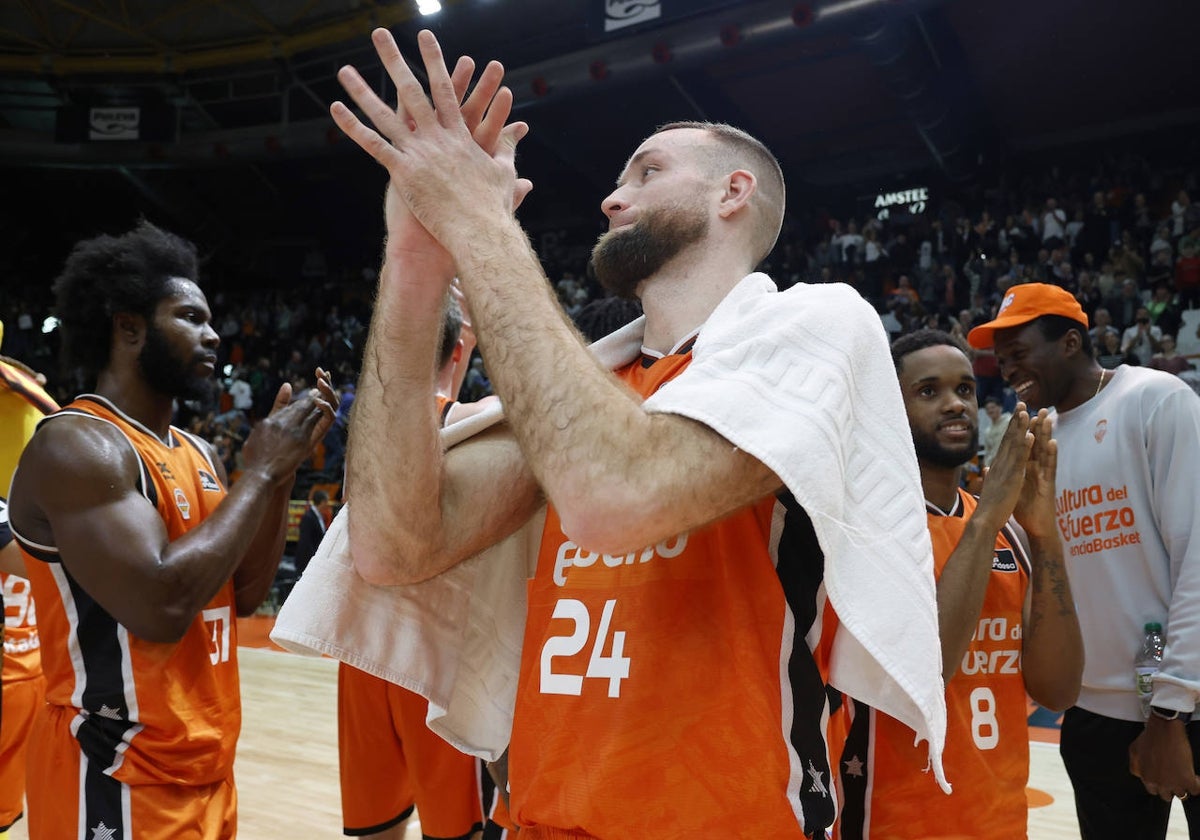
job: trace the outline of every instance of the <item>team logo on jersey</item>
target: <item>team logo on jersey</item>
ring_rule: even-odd
[[[173,481],[175,478],[169,466],[164,462],[155,462],[160,472],[164,479]]]
[[[1097,443],[1101,443],[1106,434],[1107,428],[1107,419],[1101,419],[1097,424],[1094,433],[1094,437]]]
[[[993,571],[1006,572],[1016,572],[1018,567],[1015,556],[1010,549],[998,549],[994,552],[992,567]]]
[[[174,496],[175,502],[184,520],[190,520],[190,503],[187,497],[181,489],[177,487],[174,491]]]
[[[200,479],[202,490],[207,491],[216,492],[220,490],[220,486],[214,476],[204,470],[198,470],[198,474]]]

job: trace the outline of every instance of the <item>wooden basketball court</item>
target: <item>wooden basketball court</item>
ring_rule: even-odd
[[[239,799],[239,839],[244,840],[280,840],[284,838],[333,838],[341,836],[338,776],[336,713],[336,664],[333,660],[302,657],[281,651],[266,638],[273,619],[257,617],[239,623],[240,650],[244,719],[236,764]],[[1057,735],[1044,712],[1033,715],[1034,723],[1049,722],[1051,726],[1031,726],[1029,840],[1062,840],[1079,836],[1069,784],[1057,752]],[[1182,810],[1176,801],[1168,839],[1185,840],[1188,835]],[[10,833],[7,840],[28,840],[23,820]],[[420,840],[419,824],[411,824],[405,840]]]

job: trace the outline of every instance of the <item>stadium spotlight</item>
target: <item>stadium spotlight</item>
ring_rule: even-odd
[[[435,14],[441,11],[441,3],[437,0],[417,0],[418,12],[423,15],[430,15]]]

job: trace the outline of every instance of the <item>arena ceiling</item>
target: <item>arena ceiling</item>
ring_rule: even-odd
[[[410,56],[418,29],[433,28],[449,53],[503,60],[521,117],[533,126],[520,163],[539,185],[525,213],[533,219],[600,222],[597,205],[627,154],[654,125],[681,118],[732,121],[762,138],[781,158],[795,197],[807,190],[899,188],[918,171],[954,182],[970,179],[979,166],[1018,152],[1156,131],[1195,135],[1200,121],[1200,89],[1194,84],[1194,37],[1200,29],[1200,5],[1191,0],[1131,4],[1120,0],[569,0],[445,0],[442,11],[425,17],[411,0],[11,0],[0,5],[0,164],[6,184],[2,247],[10,255],[43,248],[49,226],[60,239],[123,227],[140,213],[187,233],[223,260],[260,263],[273,247],[354,248],[377,236],[381,175],[340,137],[327,116],[328,103],[341,95],[333,74],[347,62],[384,85],[367,38],[373,26],[389,26]],[[136,110],[139,132],[128,139],[105,138]]]

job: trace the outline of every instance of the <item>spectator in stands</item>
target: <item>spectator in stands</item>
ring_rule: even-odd
[[[331,506],[328,494],[323,490],[317,489],[312,492],[306,509],[301,517],[298,528],[298,536],[294,554],[295,569],[297,576],[302,574],[319,546],[331,518]]]
[[[1171,285],[1163,280],[1154,286],[1152,298],[1146,305],[1146,309],[1154,326],[1158,327],[1163,334],[1177,334],[1182,322],[1182,316],[1173,294]]]
[[[1012,416],[1011,412],[1005,411],[1000,399],[993,396],[987,398],[984,403],[984,409],[989,424],[983,432],[983,438],[982,443],[984,452],[983,459],[984,467],[990,467],[998,452],[1000,445]]]
[[[1099,290],[1096,286],[1093,273],[1086,270],[1081,270],[1076,279],[1075,296],[1086,313],[1091,317],[1101,307],[1102,297]]]
[[[1148,366],[1160,370],[1178,375],[1185,370],[1194,370],[1195,366],[1184,356],[1177,352],[1174,335],[1168,334],[1163,334],[1159,343],[1160,351],[1152,356]]]
[[[1144,307],[1140,307],[1136,313],[1135,323],[1124,330],[1120,347],[1123,354],[1131,354],[1136,357],[1139,365],[1147,365],[1150,359],[1159,349],[1159,342],[1162,336],[1162,331],[1156,326],[1152,325],[1148,310]]]
[[[1104,258],[1113,240],[1114,232],[1112,228],[1113,214],[1107,204],[1103,191],[1095,191],[1092,201],[1084,215],[1084,227],[1081,234],[1083,252],[1092,254],[1098,260]]]
[[[1143,304],[1137,282],[1131,277],[1124,276],[1118,271],[1117,276],[1119,283],[1116,296],[1106,300],[1105,305],[1112,316],[1114,325],[1121,331],[1135,324],[1138,309],[1142,308]]]
[[[1094,347],[1101,346],[1105,334],[1113,334],[1120,342],[1121,332],[1112,323],[1112,319],[1108,310],[1102,306],[1095,310],[1093,321],[1094,325],[1088,334]]]
[[[834,239],[834,244],[840,253],[840,261],[847,264],[857,264],[863,260],[864,238],[858,231],[856,222],[852,219],[847,222],[845,233]]]
[[[232,409],[249,417],[253,404],[253,392],[249,383],[245,378],[244,370],[239,366],[234,369],[227,389],[232,401]]]
[[[1094,351],[1097,362],[1103,368],[1112,370],[1123,364],[1139,364],[1138,358],[1121,350],[1121,336],[1114,332],[1106,332],[1101,336],[1099,345],[1094,345]]]
[[[1043,247],[1052,250],[1060,248],[1065,244],[1067,218],[1065,212],[1059,207],[1055,198],[1051,197],[1046,200],[1045,208],[1041,217],[1041,239]]]
[[[1181,189],[1178,193],[1176,198],[1171,205],[1172,235],[1177,238],[1182,236],[1185,232],[1186,218],[1191,202],[1187,191]]]
[[[1168,258],[1173,258],[1173,250],[1172,241],[1167,224],[1162,224],[1157,227],[1155,235],[1149,246],[1149,253],[1152,261],[1159,252],[1166,252]]]
[[[1139,278],[1143,276],[1145,269],[1145,262],[1122,238],[1115,241],[1109,253],[1109,257],[1113,264],[1114,270],[1118,275],[1122,273],[1131,278]]]
[[[1180,248],[1180,256],[1176,263],[1174,280],[1181,307],[1185,306],[1189,309],[1197,308],[1200,303],[1200,257],[1197,253],[1197,249],[1190,244]]]

